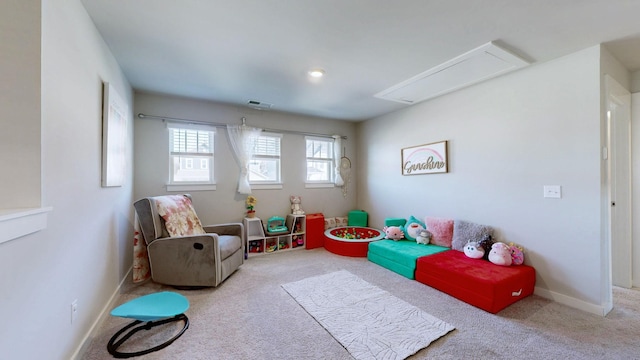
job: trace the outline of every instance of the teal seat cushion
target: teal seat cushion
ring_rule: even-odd
[[[189,303],[187,298],[177,293],[165,291],[142,296],[125,303],[117,307],[110,312],[112,316],[134,319],[144,321],[152,321],[172,317],[184,313],[189,307]]]
[[[369,243],[367,258],[373,262],[410,279],[415,279],[415,274],[416,262],[418,258],[449,250],[451,248],[430,244],[417,244],[416,242],[403,240],[399,241],[387,240],[382,240]]]

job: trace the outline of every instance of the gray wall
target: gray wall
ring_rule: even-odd
[[[215,123],[241,125],[241,117],[246,117],[247,125],[271,129],[281,129],[324,134],[336,134],[349,137],[343,144],[353,164],[352,177],[345,198],[341,188],[323,188],[307,189],[304,184],[306,164],[304,135],[284,134],[281,143],[281,153],[283,189],[273,190],[252,190],[258,200],[256,211],[257,216],[266,219],[274,215],[283,216],[290,213],[290,195],[302,195],[302,209],[307,213],[321,212],[328,216],[343,216],[356,207],[356,188],[355,123],[286,114],[275,111],[261,111],[248,108],[226,105],[207,101],[144,93],[135,93],[135,113],[211,122]],[[218,188],[214,191],[183,191],[192,193],[195,208],[202,221],[209,224],[241,221],[244,216],[246,196],[236,193],[239,168],[234,160],[225,127],[216,129],[215,146],[215,177]],[[162,119],[135,118],[134,198],[167,194],[166,185],[168,181],[168,132]]]
[[[369,210],[374,225],[380,227],[385,217],[434,216],[465,220],[493,226],[497,229],[497,240],[521,244],[526,249],[526,262],[536,268],[538,294],[593,312],[602,312],[603,304],[602,284],[605,265],[600,255],[601,239],[601,178],[600,47],[593,47],[550,62],[537,65],[385,116],[361,123],[358,129],[359,178],[358,191],[358,206]],[[443,140],[449,140],[450,173],[402,177],[400,171],[400,148]],[[562,185],[562,199],[543,199],[543,185]]]
[[[42,149],[42,204],[53,208],[45,230],[0,244],[0,357],[4,359],[70,359],[88,335],[92,327],[108,304],[131,265],[132,211],[132,122],[129,127],[126,182],[123,187],[101,189],[102,80],[111,82],[132,109],[132,91],[122,72],[79,1],[42,1],[42,9],[33,6],[32,18],[42,19],[42,30],[33,41],[25,41],[19,36],[9,38],[14,47],[32,49],[34,41],[42,43],[42,59],[39,54],[21,59],[26,63],[42,63],[41,84],[36,85],[41,93],[42,118],[37,120],[38,130],[33,133],[39,144],[24,143],[26,148]],[[15,16],[25,9],[22,0],[2,3],[0,13]],[[78,318],[71,324],[71,301],[78,299]],[[22,87],[23,77],[18,76],[8,80],[10,86]],[[40,102],[28,97],[22,100],[37,108]],[[21,130],[22,119],[17,117],[10,120]],[[16,187],[16,193],[29,197],[22,187]],[[24,125],[30,133],[32,121]],[[3,181],[2,188],[12,188]],[[9,34],[22,34],[18,29]]]

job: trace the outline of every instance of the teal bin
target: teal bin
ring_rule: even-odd
[[[367,227],[368,225],[368,213],[363,210],[353,210],[348,213],[348,226],[356,226]]]

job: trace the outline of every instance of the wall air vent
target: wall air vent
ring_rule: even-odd
[[[262,102],[254,100],[248,100],[247,105],[248,106],[254,109],[261,110],[269,110],[272,106],[272,104]]]
[[[451,92],[527,66],[528,62],[513,54],[497,46],[492,42],[488,43],[422,73],[376,94],[374,96],[383,99],[408,104],[413,104]]]

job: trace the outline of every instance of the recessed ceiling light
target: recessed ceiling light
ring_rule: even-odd
[[[325,72],[323,69],[313,69],[308,72],[311,77],[316,78],[320,78],[324,76]]]

